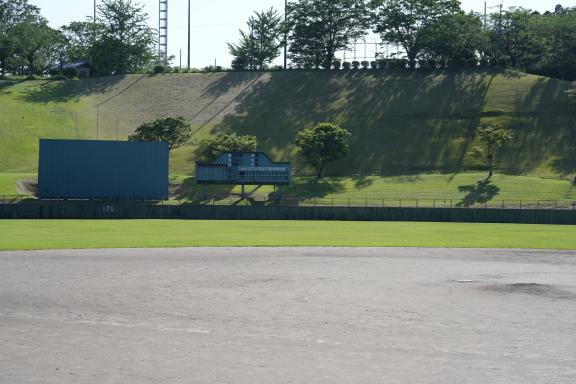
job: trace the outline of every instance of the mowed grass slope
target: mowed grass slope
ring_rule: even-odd
[[[19,188],[18,184],[23,181],[28,180],[36,182],[36,173],[0,173],[0,199],[3,200],[10,197],[18,195],[25,195],[27,191],[23,190],[25,188]]]
[[[219,133],[232,132],[257,135],[260,149],[269,153],[275,160],[294,160],[297,175],[310,172],[297,156],[293,143],[298,130],[320,121],[333,121],[352,131],[351,152],[347,158],[331,164],[326,171],[331,176],[382,175],[406,175],[435,172],[450,173],[476,169],[482,165],[468,155],[475,138],[476,127],[486,124],[503,124],[514,131],[515,141],[502,153],[499,169],[507,174],[548,176],[569,175],[576,170],[576,133],[573,110],[568,105],[564,92],[570,85],[566,82],[508,71],[412,72],[361,71],[241,73],[133,75],[74,81],[0,82],[0,171],[35,170],[37,158],[37,142],[40,137],[95,138],[97,119],[100,137],[105,139],[124,138],[143,121],[170,115],[183,115],[192,122],[196,139]],[[172,155],[172,173],[191,174],[196,159],[194,144],[176,150]]]
[[[396,247],[409,246],[414,247],[519,248],[576,249],[576,234],[574,226],[494,224],[381,222],[257,221],[190,221],[168,220],[85,221],[77,220],[0,220],[0,250],[64,249],[77,248],[111,248],[209,246],[379,246]]]
[[[320,204],[347,204],[350,198],[353,205],[379,205],[382,198],[387,205],[401,204],[397,199],[403,199],[405,205],[430,205],[435,204],[434,200],[443,200],[436,202],[442,206],[490,203],[511,205],[530,202],[535,204],[538,200],[544,205],[553,205],[557,202],[566,206],[576,201],[576,186],[569,180],[528,176],[496,175],[486,182],[486,173],[473,172],[454,174],[428,174],[397,176],[383,176],[327,177],[320,180],[307,177],[295,177],[291,186],[284,187],[284,198],[294,198],[311,203],[315,201]],[[185,201],[201,199],[206,192],[211,196],[225,196],[231,193],[239,194],[242,187],[222,186],[204,186],[196,184],[194,178],[183,176],[176,176],[171,180],[175,183],[180,183],[178,199]],[[256,196],[262,198],[273,191],[273,187],[265,186],[256,191]]]

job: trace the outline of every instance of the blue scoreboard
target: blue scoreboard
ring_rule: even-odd
[[[40,143],[39,166],[39,197],[46,199],[135,199],[162,200],[168,198],[169,167],[169,152],[167,143],[155,142],[93,141],[85,140],[49,140],[41,139]]]
[[[274,162],[265,154],[261,152],[252,152],[248,153],[223,153],[213,162],[196,162],[196,180],[198,184],[223,184],[246,185],[288,185],[291,181],[291,167],[290,163],[282,162]]]

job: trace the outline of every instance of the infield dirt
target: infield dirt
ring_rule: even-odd
[[[5,383],[273,383],[405,383],[479,384],[494,383],[574,384],[576,378],[576,252],[505,250],[338,248],[197,248],[179,249],[0,252],[0,382]]]

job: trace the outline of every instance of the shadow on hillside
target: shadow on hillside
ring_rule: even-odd
[[[210,124],[221,115],[233,104],[241,100],[244,96],[262,77],[262,73],[255,73],[253,77],[247,79],[244,75],[240,77],[241,73],[235,73],[231,74],[227,74],[217,81],[216,81],[207,89],[201,97],[209,99],[205,106],[202,108],[189,119],[194,120],[199,116],[214,105],[222,95],[227,94],[233,88],[240,87],[235,97],[232,98],[226,102],[206,120],[195,128],[192,134],[193,136]],[[200,158],[200,154],[196,151],[196,158]]]
[[[467,193],[457,205],[457,206],[462,207],[466,207],[471,206],[477,204],[483,204],[488,202],[492,200],[500,192],[500,188],[493,184],[491,180],[483,180],[476,183],[477,184],[459,186],[458,188],[459,192]]]
[[[516,102],[515,120],[510,122],[508,126],[513,132],[514,137],[511,143],[502,150],[500,155],[499,166],[503,171],[509,174],[525,174],[543,164],[549,167],[556,173],[563,175],[568,175],[576,171],[576,125],[572,109],[567,102],[564,92],[569,88],[569,83],[547,78],[539,78],[522,100]],[[545,164],[549,159],[555,159],[549,164]]]
[[[0,94],[6,94],[10,93],[9,89],[25,81],[26,80],[0,80]]]
[[[203,97],[215,97],[217,98],[229,92],[231,89],[241,87],[248,88],[261,79],[266,72],[229,72],[224,75],[216,74],[222,77],[210,85],[205,91]]]
[[[338,123],[353,133],[350,143],[351,151],[347,158],[328,165],[326,173],[331,176],[355,174],[403,175],[438,170],[459,171],[479,121],[494,71],[466,72],[437,72],[430,74],[411,72],[334,71],[330,72],[277,72],[269,74],[271,80],[257,82],[240,98],[234,114],[228,115],[211,130],[213,134],[233,132],[258,136],[260,150],[273,153],[281,160],[294,160],[291,155],[297,131],[316,122],[329,121]],[[231,72],[212,87],[225,89],[236,82],[237,74]]]
[[[31,87],[27,89],[21,97],[21,101],[32,103],[38,103],[42,104],[49,103],[58,103],[76,100],[84,96],[92,96],[106,93],[127,77],[123,76],[112,76],[79,80],[49,80],[36,87]],[[106,100],[103,101],[99,104],[104,104],[129,89],[142,79],[145,75],[138,77],[126,87]]]

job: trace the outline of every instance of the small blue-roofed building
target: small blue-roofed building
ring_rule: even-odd
[[[251,152],[249,153],[223,153],[213,162],[196,162],[196,182],[199,184],[215,184],[250,185],[262,186],[263,185],[273,185],[278,186],[289,185],[291,181],[291,164],[286,162],[274,162],[265,154],[261,152]]]

